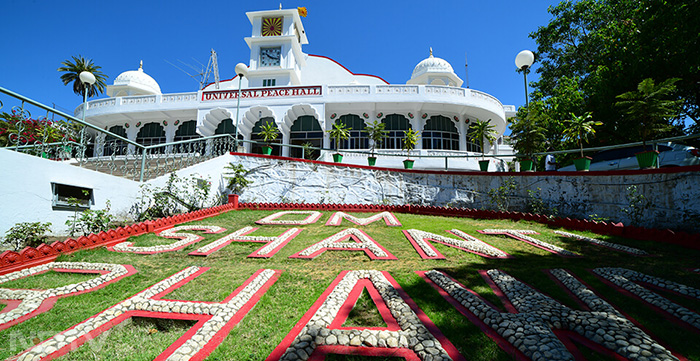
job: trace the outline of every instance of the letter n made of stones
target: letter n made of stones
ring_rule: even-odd
[[[374,270],[357,270],[355,271],[344,271],[339,275],[267,358],[266,361],[289,360],[323,360],[327,354],[350,354],[368,356],[387,356],[402,357],[408,360],[465,360],[449,341],[388,273]],[[387,326],[383,327],[346,327],[342,326],[364,289],[367,290]]]
[[[165,295],[195,279],[209,269],[192,266],[185,269],[144,290],[132,297],[115,305],[96,315],[22,352],[11,359],[20,360],[47,360],[56,358],[67,353],[131,317],[142,317],[189,320],[197,321],[194,326],[160,355],[156,359],[203,360],[218,346],[233,327],[253,308],[260,298],[279,277],[282,271],[266,269],[259,270],[220,303],[172,300],[160,299]]]
[[[504,312],[443,272],[437,271],[417,272],[463,315],[478,326],[504,350],[521,360],[565,360],[584,359],[572,341],[576,341],[602,354],[613,357],[618,355],[630,360],[648,359],[675,360],[684,358],[669,351],[608,303],[595,294],[580,281],[563,269],[549,270],[549,274],[573,296],[585,310],[577,310],[567,307],[500,270],[480,271],[486,281],[502,300],[508,312]]]

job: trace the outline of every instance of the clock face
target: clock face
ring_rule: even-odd
[[[261,32],[262,36],[280,36],[282,32],[282,20],[281,16],[276,18],[265,18],[263,19]]]
[[[280,62],[281,48],[279,47],[272,48],[261,48],[260,53],[260,65],[264,67],[273,66],[279,66]]]

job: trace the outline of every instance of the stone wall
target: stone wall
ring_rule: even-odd
[[[450,172],[406,171],[339,165],[329,163],[292,161],[276,157],[232,156],[231,162],[242,164],[249,171],[248,178],[254,182],[241,194],[241,202],[278,202],[356,204],[409,204],[489,209],[495,209],[493,191],[510,182],[515,186],[507,194],[508,211],[528,212],[536,200],[542,200],[547,208],[556,208],[556,216],[584,219],[599,217],[613,221],[653,228],[668,228],[696,232],[700,230],[700,167],[667,169],[647,171],[594,172],[586,173],[562,172],[512,173]],[[622,209],[633,210],[629,187],[636,186],[637,193],[645,198],[638,217],[631,216]]]

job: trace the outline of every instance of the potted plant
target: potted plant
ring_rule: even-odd
[[[596,133],[594,127],[602,125],[602,122],[591,120],[592,114],[589,112],[577,117],[575,114],[571,113],[571,119],[564,122],[568,128],[564,132],[564,140],[576,140],[580,149],[581,158],[574,159],[574,163],[577,171],[588,171],[590,167],[591,157],[585,157],[583,151],[583,142],[588,142],[588,136]]]
[[[490,123],[490,119],[487,121],[482,121],[478,119],[471,123],[469,137],[472,142],[481,145],[482,160],[478,161],[481,171],[488,171],[489,160],[485,160],[485,144],[487,141],[490,147],[496,139],[495,134],[496,136],[495,126]]]
[[[340,141],[349,139],[350,132],[350,128],[346,124],[342,123],[334,123],[332,129],[327,131],[331,138],[335,140],[335,148],[336,152],[333,156],[333,160],[337,163],[342,162],[343,155],[339,152]]]
[[[368,158],[368,164],[371,166],[375,166],[377,158],[374,155],[375,148],[378,148],[383,140],[383,139],[387,137],[388,131],[384,129],[386,128],[386,124],[377,120],[372,123],[366,126],[365,130],[367,133],[368,138],[372,141],[370,148],[370,154],[371,154]]]
[[[405,169],[412,169],[414,164],[414,160],[410,159],[410,153],[415,147],[418,141],[419,132],[412,130],[414,129],[410,129],[404,132],[403,145],[403,150],[406,150],[407,154],[407,159],[403,161]]]
[[[279,131],[274,122],[271,121],[261,126],[261,130],[258,134],[262,136],[267,145],[262,147],[263,151],[263,154],[267,155],[271,155],[272,149],[271,142],[277,138],[279,134]]]
[[[636,120],[638,125],[637,129],[643,143],[643,151],[636,154],[640,169],[656,167],[658,159],[658,150],[647,150],[646,143],[650,136],[670,130],[674,127],[666,120],[676,118],[680,113],[682,100],[673,99],[676,88],[675,83],[681,79],[675,78],[668,79],[656,86],[653,79],[648,78],[641,81],[638,85],[637,90],[624,93],[617,96],[616,107],[620,108],[624,115]]]
[[[544,130],[537,120],[537,117],[529,113],[526,108],[520,108],[516,117],[511,119],[511,137],[514,141],[513,148],[517,152],[520,165],[521,171],[532,171],[534,163],[533,158],[534,154],[543,150],[545,142],[545,137]]]
[[[229,163],[225,168],[229,172],[224,172],[224,177],[227,181],[227,188],[232,192],[228,195],[229,203],[233,203],[237,208],[239,193],[252,182],[244,177],[247,173],[247,170],[240,164]]]

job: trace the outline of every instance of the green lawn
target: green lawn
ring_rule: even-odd
[[[242,210],[188,224],[215,225],[228,229],[219,235],[192,231],[205,239],[180,251],[149,255],[111,252],[103,248],[59,256],[58,261],[132,264],[139,273],[95,291],[58,300],[51,310],[0,332],[0,358],[7,358],[30,346],[35,338],[43,340],[119,302],[189,266],[212,267],[209,271],[164,297],[178,300],[221,301],[259,269],[266,268],[283,270],[281,277],[263,296],[259,303],[230,333],[209,358],[213,360],[262,360],[266,358],[342,270],[369,269],[388,271],[457,348],[467,360],[512,360],[510,356],[457,311],[414,272],[438,268],[498,306],[503,305],[476,271],[498,268],[525,282],[570,307],[578,308],[576,302],[541,270],[565,268],[591,286],[595,292],[641,323],[663,343],[691,359],[700,360],[700,344],[696,342],[699,333],[689,332],[656,313],[637,300],[619,293],[602,282],[588,270],[597,267],[624,267],[700,289],[700,274],[688,272],[687,268],[696,268],[700,252],[662,243],[632,240],[575,231],[571,232],[643,249],[655,257],[637,257],[554,234],[552,229],[536,223],[396,214],[402,227],[387,227],[382,220],[367,226],[358,226],[345,220],[340,228],[323,226],[333,212],[325,210],[320,220],[313,225],[299,226],[303,231],[270,259],[245,258],[249,254],[261,247],[261,243],[233,243],[207,257],[187,256],[189,252],[245,226],[260,227],[252,236],[277,236],[293,226],[258,226],[253,222],[275,212]],[[63,359],[119,360],[152,359],[185,332],[192,323],[135,318],[132,322],[122,324],[99,338],[99,348],[92,342],[67,355]],[[514,256],[510,259],[492,260],[434,243],[447,260],[422,260],[401,231],[407,229],[416,229],[457,238],[444,232],[455,227]],[[372,261],[362,252],[328,251],[314,260],[288,259],[289,256],[350,226],[361,229],[399,259],[391,261]],[[581,258],[564,258],[504,236],[482,235],[476,231],[484,229],[528,229],[541,233],[531,236],[585,256]],[[53,272],[0,284],[5,288],[47,288],[73,283],[95,276]],[[344,326],[375,326],[384,324],[365,291]],[[147,246],[174,241],[148,234],[130,239],[137,246]],[[672,300],[694,310],[700,310],[700,301],[670,296]],[[334,356],[331,360],[360,360],[355,356]],[[595,359],[595,352],[582,348],[583,354]],[[373,214],[360,214],[356,217],[367,217]]]

